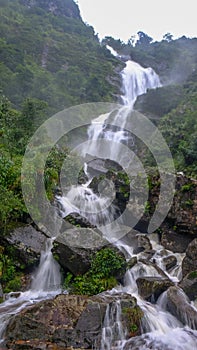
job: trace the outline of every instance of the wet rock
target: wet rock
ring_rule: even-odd
[[[60,295],[52,300],[43,301],[28,308],[24,310],[19,314],[12,318],[6,330],[5,338],[8,345],[9,343],[9,348],[15,349],[13,345],[15,341],[22,340],[24,341],[29,340],[37,340],[46,342],[52,340],[56,330],[64,332],[66,338],[66,332],[73,329],[81,314],[85,308],[87,304],[87,297],[81,296]],[[64,337],[64,346],[66,346],[66,340]]]
[[[182,267],[183,277],[187,275],[189,273],[193,271],[197,270],[197,258],[196,260],[197,254],[197,238],[190,243],[186,251],[186,255],[184,259],[183,258]]]
[[[138,247],[141,247],[145,249],[143,250],[148,250],[148,251],[152,249],[152,246],[149,239],[147,235],[143,234],[139,234],[137,235]]]
[[[0,298],[3,298],[3,289],[1,283],[0,284]]]
[[[101,235],[94,230],[87,228],[80,229],[76,228],[72,228],[67,230],[59,235],[55,241],[53,252],[58,255],[58,261],[65,271],[70,271],[75,275],[84,274],[90,267],[90,262],[92,254],[102,247],[108,244],[108,242],[102,239]]]
[[[5,343],[9,349],[20,349],[19,345],[21,344],[21,349],[50,349],[51,343],[57,346],[53,349],[92,349],[96,343],[99,349],[101,338],[101,333],[107,307],[112,308],[115,303],[119,300],[123,311],[122,322],[127,325],[127,322],[134,322],[135,316],[135,323],[140,322],[140,318],[143,315],[138,306],[135,298],[127,294],[115,295],[108,295],[103,294],[91,297],[70,295],[59,295],[52,300],[46,300],[27,308],[12,318],[6,330],[5,339]],[[127,319],[127,311],[130,311],[129,315],[134,318]],[[136,317],[138,311],[140,317]]]
[[[175,253],[184,253],[189,245],[193,239],[193,237],[189,235],[185,235],[174,231],[172,230],[168,230],[170,231],[164,231],[162,234],[161,243],[163,246],[165,248]]]
[[[142,252],[148,253],[146,254],[150,256],[150,259],[154,253],[152,249],[152,246],[148,237],[146,234],[142,234],[138,233],[136,235],[136,245],[133,252],[134,254],[138,254]]]
[[[173,203],[169,212],[167,218],[169,222],[173,222],[173,226],[175,226],[178,233],[187,236],[197,235],[196,215],[197,211],[197,180],[188,178],[184,174],[178,173],[176,180],[176,192]]]
[[[172,255],[170,255],[168,256],[163,258],[163,262],[167,271],[171,270],[172,268],[176,266],[177,262],[177,260],[176,256]]]
[[[190,303],[188,298],[185,294],[182,289],[174,286],[168,289],[167,294],[167,309],[177,318],[185,325],[187,325],[191,328],[193,329],[197,329],[197,311]]]
[[[14,250],[17,258],[28,267],[30,267],[38,263],[39,261],[40,256],[40,252],[44,249],[44,245],[46,241],[46,236],[41,232],[35,229],[32,225],[27,225],[29,226],[22,226],[17,228],[13,231],[9,233],[10,234],[5,237],[5,242],[6,242],[14,247]]]
[[[166,278],[152,277],[140,277],[142,278],[138,278],[136,282],[138,287],[138,291],[141,297],[147,300],[156,301],[161,294],[165,291],[171,286],[173,286],[173,284],[170,280]]]
[[[127,263],[127,268],[130,269],[136,265],[137,263],[137,257],[135,256],[131,258]]]
[[[179,285],[184,291],[187,296],[188,296],[190,300],[194,300],[197,299],[197,271],[194,271],[185,276],[185,277],[181,282]]]

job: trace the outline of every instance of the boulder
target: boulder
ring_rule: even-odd
[[[40,255],[41,251],[45,248],[44,247],[46,240],[46,236],[41,232],[37,230],[31,225],[26,225],[17,228],[13,231],[6,235],[4,239],[6,244],[6,242],[14,247],[14,252],[16,255],[17,259],[18,259],[23,263],[24,263],[26,267],[30,267],[34,265],[39,263]]]
[[[188,178],[183,174],[179,173],[178,172],[176,180],[176,192],[174,198],[173,205],[172,205],[167,217],[168,223],[173,222],[173,226],[175,226],[178,233],[188,236],[196,235],[197,233],[196,217],[197,209],[197,180]]]
[[[141,297],[147,300],[152,300],[156,301],[161,294],[165,291],[171,286],[173,286],[173,284],[169,279],[160,277],[141,277],[136,280],[136,282],[138,287],[138,291]]]
[[[193,300],[197,299],[197,271],[192,271],[194,272],[191,272],[187,275],[184,278],[179,285],[184,291],[185,293],[189,298],[189,299],[193,301]]]
[[[135,298],[127,294],[115,295],[100,295],[91,297],[70,295],[62,295],[55,296],[55,299],[42,301],[25,309],[11,319],[5,334],[5,345],[10,349],[51,349],[92,349],[95,345],[100,348],[101,337],[106,311],[115,310],[114,306],[119,299],[122,310],[121,316],[123,322],[127,327],[131,323],[140,324],[140,320],[143,314],[138,305]],[[50,348],[51,343],[57,346],[54,348]]]
[[[182,265],[182,269],[183,277],[187,275],[189,273],[193,271],[197,270],[197,258],[196,260],[197,254],[197,238],[195,238],[188,246],[188,247],[186,251],[186,255],[184,259],[183,260]]]
[[[193,236],[191,235],[185,235],[171,229],[169,230],[163,231],[161,241],[162,246],[166,249],[171,251],[175,253],[184,253],[189,245],[193,239]]]
[[[175,286],[168,288],[167,295],[167,309],[178,319],[185,325],[187,325],[191,328],[196,330],[197,328],[197,311],[190,303],[188,298],[185,294],[181,288]]]
[[[55,240],[54,244],[53,253],[57,254],[59,263],[65,271],[70,271],[74,275],[84,274],[90,267],[90,263],[92,255],[100,248],[110,243],[103,239],[99,233],[94,230],[90,228],[80,228],[74,227],[61,233]]]
[[[167,271],[171,270],[172,268],[176,266],[177,262],[177,260],[176,256],[172,255],[169,255],[169,256],[164,257],[162,261]]]

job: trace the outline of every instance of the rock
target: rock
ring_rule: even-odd
[[[28,267],[32,267],[34,265],[39,263],[40,256],[40,252],[44,249],[44,245],[46,241],[46,236],[42,233],[34,228],[31,224],[27,226],[22,226],[17,228],[13,231],[8,234],[5,238],[5,242],[7,242],[7,244],[11,244],[14,248],[15,252],[17,258]]]
[[[181,282],[179,285],[184,291],[187,296],[188,296],[190,300],[194,300],[197,299],[197,271],[194,271],[185,276],[185,277]]]
[[[149,239],[147,235],[143,234],[137,234],[138,247],[140,247],[145,248],[143,249],[147,251],[152,250],[152,246]]]
[[[66,341],[66,332],[72,331],[80,316],[87,304],[87,297],[83,296],[59,295],[52,300],[46,300],[38,303],[24,310],[19,314],[12,318],[6,330],[5,338],[9,348],[13,348],[14,350],[13,344],[17,341],[21,340],[26,341],[38,340],[44,342],[51,341],[57,330],[64,332],[64,346],[67,346]]]
[[[127,262],[127,268],[130,269],[136,265],[137,263],[137,258],[138,257],[134,256]]]
[[[147,235],[138,233],[136,235],[136,239],[137,241],[136,246],[134,250],[134,254],[138,254],[142,252],[145,252],[149,254],[151,251],[153,252],[152,250],[152,246],[149,239]],[[151,256],[149,257],[153,256],[150,254]]]
[[[6,330],[5,337],[5,344],[8,348],[14,350],[23,349],[50,349],[49,345],[53,344],[56,345],[56,349],[91,349],[96,346],[100,348],[102,328],[107,309],[107,305],[109,305],[108,311],[116,309],[114,307],[119,299],[122,310],[122,322],[127,326],[134,323],[139,325],[139,333],[140,331],[140,321],[143,314],[138,305],[135,298],[127,294],[115,295],[111,295],[99,294],[101,295],[91,297],[70,295],[59,295],[52,300],[46,300],[27,308],[12,318]],[[19,346],[21,343],[21,349]]]
[[[3,298],[3,289],[1,283],[0,284],[0,299]]]
[[[176,256],[172,255],[171,255],[164,257],[162,262],[163,262],[167,271],[171,270],[172,268],[176,266],[177,262],[177,260]]]
[[[69,17],[77,19],[81,19],[79,8],[77,4],[73,1],[69,1],[69,2],[53,0],[49,1],[31,0],[21,0],[21,2],[29,8],[34,7],[42,8],[44,10],[55,15],[56,16],[60,16]]]
[[[173,286],[168,289],[167,294],[167,309],[177,318],[185,325],[187,325],[191,328],[193,329],[197,329],[197,311],[189,302],[189,300],[183,291],[183,290],[177,287]]]
[[[165,291],[171,286],[173,286],[173,284],[170,280],[166,278],[152,277],[141,277],[136,280],[136,282],[138,287],[138,291],[141,297],[147,300],[152,300],[156,301],[161,294]]]
[[[188,178],[183,174],[177,174],[176,183],[176,192],[174,198],[173,204],[167,216],[168,222],[173,222],[173,226],[175,226],[178,233],[188,236],[196,235],[197,233],[196,217],[197,209],[197,180]]]
[[[182,265],[182,269],[183,277],[187,275],[189,273],[193,271],[197,270],[197,258],[196,260],[197,254],[197,238],[193,240],[192,241],[188,246],[188,247],[186,251],[186,255],[184,259],[183,260]]]
[[[81,229],[75,228],[69,229],[59,235],[55,241],[54,246],[53,252],[58,255],[58,261],[65,271],[69,271],[76,276],[76,275],[83,274],[90,268],[90,263],[93,252],[94,253],[100,248],[107,245],[109,241],[102,240],[101,235],[94,230],[89,228],[79,228]]]
[[[184,253],[189,245],[193,239],[193,237],[189,235],[184,235],[180,233],[176,232],[172,230],[168,230],[170,231],[164,231],[162,234],[161,243],[164,248],[171,251],[175,253]]]

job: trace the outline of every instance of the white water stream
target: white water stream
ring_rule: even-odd
[[[130,343],[133,339],[127,339],[127,331],[123,326],[121,320],[121,306],[119,301],[114,302],[112,306],[108,306],[103,324],[102,335],[101,348],[96,350],[127,350],[131,349],[140,350],[193,350],[197,349],[197,332],[193,331],[187,327],[183,327],[177,319],[165,310],[165,296],[161,297],[155,305],[142,300],[139,296],[136,281],[137,277],[148,276],[159,276],[158,272],[154,267],[138,262],[133,268],[127,271],[125,276],[124,285],[113,289],[109,294],[118,293],[126,293],[135,296],[144,314],[142,325],[142,330],[144,334],[135,338],[135,343]],[[88,147],[82,151],[87,152],[93,156],[98,154],[98,149],[95,142],[102,137],[107,140],[114,141],[114,146],[105,157],[115,159],[119,153],[118,145],[122,142],[127,142],[127,137],[124,128],[126,122],[129,115],[127,107],[132,108],[137,97],[151,88],[156,88],[161,85],[157,74],[150,68],[144,68],[132,61],[128,61],[122,73],[123,89],[123,97],[122,95],[123,106],[116,115],[115,118],[119,118],[121,125],[120,130],[112,130],[105,128],[108,115],[103,115],[98,119],[93,121],[88,131],[89,141]],[[10,317],[18,313],[27,306],[44,299],[51,298],[61,292],[61,280],[59,267],[53,258],[51,250],[53,243],[53,239],[49,239],[46,244],[46,248],[42,253],[37,273],[33,276],[30,290],[22,293],[22,291],[18,297],[11,292],[6,301],[0,305],[0,338],[3,342],[3,334]],[[104,225],[110,221],[115,215],[116,208],[108,209],[108,196],[95,194],[89,186],[91,179],[89,178],[86,184],[71,187],[65,197],[59,197],[62,207],[62,215],[66,216],[74,212],[83,216],[92,224],[96,226]],[[177,255],[178,261],[176,268],[167,274],[175,281],[179,279],[181,275],[181,256]],[[165,269],[160,252],[162,248],[154,241],[154,248],[158,252],[153,257],[160,268]],[[124,251],[128,259],[133,256],[133,248],[124,244],[119,241],[119,248]],[[87,166],[85,163],[84,170],[88,177]]]

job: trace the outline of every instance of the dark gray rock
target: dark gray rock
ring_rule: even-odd
[[[138,278],[137,281],[138,291],[141,297],[147,300],[152,300],[156,301],[161,294],[165,291],[171,286],[173,286],[173,284],[170,280],[166,278],[154,277],[140,277],[142,278]]]
[[[176,256],[172,255],[170,255],[168,256],[163,258],[163,262],[167,271],[171,270],[172,268],[176,266],[177,262],[177,260]]]
[[[187,325],[191,328],[193,329],[197,329],[197,311],[190,303],[188,298],[185,294],[181,288],[173,286],[168,289],[167,294],[167,309],[178,319],[185,325]]]
[[[139,324],[143,314],[138,305],[135,298],[127,294],[115,295],[108,295],[102,294],[100,295],[91,297],[70,295],[59,295],[52,300],[46,300],[27,308],[12,318],[6,330],[5,339],[5,344],[10,349],[17,350],[19,344],[23,344],[24,348],[30,344],[30,349],[40,349],[41,344],[43,349],[47,349],[47,344],[51,343],[56,344],[57,348],[71,349],[92,349],[96,344],[99,349],[101,338],[101,332],[108,304],[113,314],[115,304],[119,299],[122,309],[122,321],[126,326],[135,323]],[[127,318],[127,312],[129,312],[130,318]]]
[[[102,239],[101,235],[93,229],[87,228],[83,228],[78,229],[73,227],[72,229],[69,229],[62,233],[56,238],[53,249],[54,253],[58,255],[58,261],[65,271],[70,271],[75,275],[84,274],[90,267],[90,263],[92,255],[95,252],[100,248],[108,244],[108,242]]]
[[[189,235],[185,235],[174,231],[172,230],[168,230],[170,231],[163,232],[162,236],[161,243],[163,246],[165,248],[175,253],[184,253],[189,245],[193,239],[193,237]]]
[[[188,246],[187,250],[186,251],[186,255],[184,259],[183,258],[182,267],[183,277],[187,275],[189,273],[193,271],[197,270],[197,238],[195,238]]]
[[[192,271],[194,272],[191,272],[187,275],[184,278],[179,285],[184,291],[187,296],[188,296],[190,300],[194,300],[197,299],[197,271]]]
[[[35,229],[32,225],[27,225],[29,226],[22,226],[17,228],[13,231],[9,233],[10,234],[5,237],[5,241],[9,244],[13,246],[18,259],[22,261],[26,266],[30,267],[33,265],[37,264],[39,261],[40,256],[40,252],[44,249],[44,247],[46,240],[46,236],[41,232]]]

